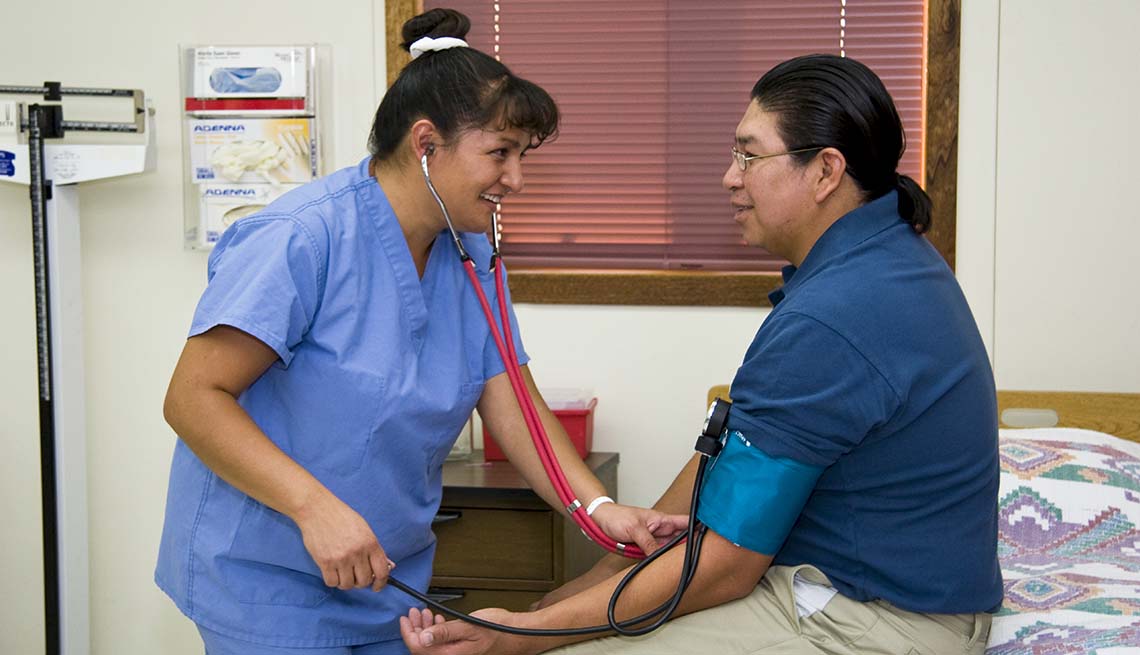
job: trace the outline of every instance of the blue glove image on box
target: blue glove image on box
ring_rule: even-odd
[[[281,84],[281,74],[274,68],[265,68],[244,67],[240,68],[219,68],[211,72],[209,80],[211,88],[218,93],[232,94],[241,93],[271,93],[277,90]]]

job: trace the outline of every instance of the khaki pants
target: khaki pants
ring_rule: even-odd
[[[769,569],[754,592],[745,598],[681,617],[642,637],[606,637],[550,651],[559,655],[668,655],[676,654],[727,655],[784,655],[799,654],[856,655],[869,654],[916,655],[983,654],[991,623],[990,614],[924,614],[905,611],[883,601],[861,603],[836,594],[822,610],[803,618],[797,617],[792,585],[796,573],[806,580],[826,584],[828,579],[814,567],[804,565],[795,567],[776,566]]]

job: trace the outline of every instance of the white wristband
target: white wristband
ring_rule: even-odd
[[[587,516],[592,516],[595,510],[600,506],[607,503],[612,503],[616,502],[612,498],[603,495],[596,498],[590,502],[586,509]]]

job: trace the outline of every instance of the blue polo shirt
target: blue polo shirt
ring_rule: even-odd
[[[774,307],[757,333],[733,381],[729,432],[740,432],[740,442],[778,460],[815,468],[820,475],[775,555],[774,565],[810,564],[822,570],[841,594],[859,601],[883,599],[911,612],[962,613],[991,610],[1000,604],[1003,592],[996,551],[998,476],[996,393],[987,353],[959,285],[938,252],[898,216],[895,191],[846,214],[822,235],[799,268],[786,267],[783,287],[770,295]],[[708,513],[713,531],[722,517],[702,506],[698,516]]]
[[[423,591],[430,580],[435,541],[431,526],[442,495],[441,465],[480,397],[487,380],[505,371],[479,302],[446,230],[435,239],[421,280],[397,218],[366,160],[286,194],[261,212],[235,222],[224,234],[209,258],[209,282],[193,318],[191,337],[219,325],[233,326],[263,341],[280,356],[237,400],[268,438],[367,521],[391,560],[396,561],[395,577]],[[406,653],[396,619],[418,603],[390,585],[376,594],[367,588],[344,591],[326,586],[293,521],[225,483],[179,441],[173,458],[156,581],[186,615],[205,628],[241,640],[283,647],[331,647],[387,641],[387,647],[368,652]],[[491,249],[484,234],[461,235],[479,271],[478,278],[499,320],[494,281],[487,269]],[[521,364],[527,361],[521,342],[515,341]],[[508,303],[509,317],[517,340],[517,323]]]

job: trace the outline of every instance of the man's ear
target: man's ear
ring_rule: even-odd
[[[815,202],[822,204],[839,186],[846,172],[846,160],[843,154],[836,148],[829,147],[824,149],[817,155],[818,169],[814,198]]]

